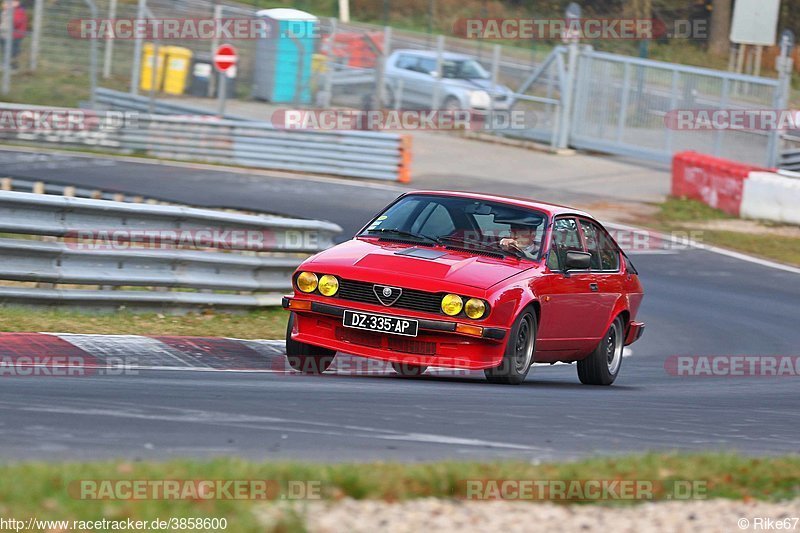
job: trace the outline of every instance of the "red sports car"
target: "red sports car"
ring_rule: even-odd
[[[533,363],[577,362],[578,377],[584,384],[611,385],[619,374],[624,346],[640,339],[645,325],[635,320],[644,294],[636,269],[604,228],[591,215],[571,208],[515,198],[457,192],[421,191],[402,195],[349,240],[307,259],[293,275],[294,295],[283,299],[283,307],[291,311],[286,340],[287,360],[295,370],[316,374],[328,368],[337,351],[391,362],[396,371],[404,375],[421,375],[429,366],[484,370],[487,379],[493,383],[520,384]]]

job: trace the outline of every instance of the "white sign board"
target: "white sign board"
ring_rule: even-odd
[[[752,45],[772,46],[776,43],[776,37],[780,4],[780,0],[736,0],[734,8],[730,37],[731,42]]]

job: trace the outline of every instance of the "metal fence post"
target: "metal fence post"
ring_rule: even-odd
[[[96,93],[97,85],[98,55],[98,39],[92,38],[90,44],[90,70],[89,74],[90,80],[90,96],[89,98],[91,107],[95,108]],[[91,18],[97,20],[98,18],[98,9],[94,0],[84,0],[89,9]]]
[[[13,38],[13,15],[14,9],[12,1],[7,1],[3,18],[4,23],[6,27],[6,33],[3,37],[5,45],[4,50],[3,64],[2,91],[3,94],[8,94],[10,90],[10,81]]]
[[[103,79],[107,79],[111,77],[111,66],[113,58],[113,50],[114,38],[108,38],[105,43],[104,52]],[[116,18],[117,0],[110,0],[109,6],[108,17],[112,21]]]
[[[559,138],[557,148],[564,149],[568,147],[570,132],[570,127],[572,119],[574,94],[576,85],[578,61],[579,45],[577,41],[572,41],[568,47],[568,60],[566,81],[564,91],[561,96],[562,102],[559,129]]]
[[[38,58],[40,47],[43,8],[44,10],[43,0],[35,0],[34,5],[31,42],[30,63],[30,67],[31,71],[35,71],[38,66]]]
[[[376,59],[375,71],[376,77],[375,84],[376,82],[376,105],[375,109],[383,109],[386,103],[385,78],[385,72],[386,62],[390,49],[392,34],[392,28],[388,26],[384,28],[384,41],[380,54]]]
[[[793,65],[793,60],[790,55],[792,43],[790,42],[788,37],[784,34],[781,39],[781,54],[776,60],[776,67],[779,73],[779,78],[774,100],[775,105],[775,109],[784,110],[788,108],[791,88],[791,84]],[[767,167],[775,167],[779,164],[781,150],[780,133],[777,129],[772,129],[769,133],[767,160]]]
[[[224,6],[220,4],[216,4],[214,7],[213,19],[219,24],[219,22],[223,17]],[[213,97],[218,79],[214,76],[210,76],[207,92],[207,97]],[[211,42],[211,49],[210,51],[212,58],[220,44],[220,40],[217,32],[214,32]]]
[[[439,35],[437,38],[437,44],[436,49],[437,53],[436,62],[436,81],[434,85],[434,89],[432,99],[432,109],[439,109],[442,103],[440,101],[441,83],[443,72],[443,58],[445,43],[445,39],[444,35]]]
[[[137,33],[134,45],[134,55],[132,63],[131,82],[130,93],[134,95],[138,95],[140,77],[142,48],[143,44],[143,38],[139,31]],[[146,0],[138,0],[137,11],[137,20],[140,21],[145,18]]]
[[[489,94],[490,98],[489,109],[489,121],[486,123],[489,124],[489,130],[495,124],[494,113],[495,94],[497,93],[497,87],[499,79],[499,72],[502,49],[499,44],[494,44],[492,51],[491,78],[491,86]]]
[[[330,107],[332,103],[333,71],[335,62],[334,57],[334,53],[337,29],[337,19],[331,17],[330,21],[331,29],[328,39],[327,52],[325,66],[325,73],[323,93],[323,97],[320,101],[320,105],[324,108]]]

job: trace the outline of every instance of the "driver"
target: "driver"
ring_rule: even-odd
[[[523,226],[511,226],[510,231],[510,236],[501,239],[499,244],[503,249],[511,251],[514,250],[521,252],[531,259],[538,255],[540,247],[538,240],[536,238],[536,232],[529,227]]]

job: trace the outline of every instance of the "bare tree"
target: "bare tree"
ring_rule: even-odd
[[[729,35],[731,26],[732,0],[713,0],[710,29],[709,44],[708,50],[712,55],[721,56],[725,56],[729,53],[730,47]]]

